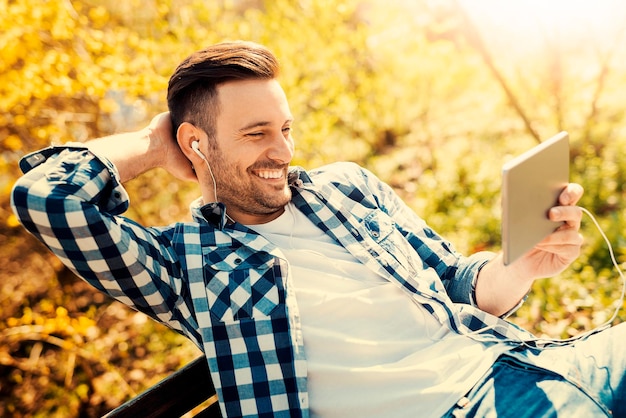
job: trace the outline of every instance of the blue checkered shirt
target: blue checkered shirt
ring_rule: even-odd
[[[144,227],[122,215],[129,205],[127,194],[119,182],[116,168],[106,158],[98,158],[77,143],[31,153],[20,162],[25,174],[14,186],[11,205],[22,224],[78,275],[103,292],[185,335],[198,345],[205,354],[218,395],[223,416],[308,417],[307,368],[299,315],[288,264],[279,249],[258,234],[241,224],[224,222],[223,205],[213,206],[211,216],[203,216],[199,203],[192,205],[193,221],[161,227]],[[369,172],[351,163],[337,163],[308,172],[296,167],[291,168],[289,179],[295,206],[365,265],[400,285],[414,302],[423,306],[445,327],[488,344],[501,343],[516,345],[520,341],[533,339],[526,331],[477,309],[473,300],[473,286],[478,271],[493,255],[487,252],[465,257],[457,252],[399,199],[392,189]]]

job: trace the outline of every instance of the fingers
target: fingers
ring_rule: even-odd
[[[570,228],[565,228],[561,229],[558,229],[554,232],[542,240],[537,246],[543,248],[552,247],[556,248],[560,246],[581,246],[583,243],[583,236],[577,230]]]
[[[579,229],[582,217],[582,211],[579,207],[575,206],[558,206],[550,209],[548,216],[551,221],[558,222],[562,222],[569,227],[575,229]]]
[[[563,222],[568,228],[579,229],[582,216],[582,210],[575,206],[582,196],[584,191],[581,185],[574,183],[569,183],[560,194],[559,199],[559,204],[562,206],[556,206],[550,209],[548,216],[551,221],[558,222]]]
[[[566,260],[575,260],[580,254],[581,248],[584,240],[582,235],[577,230],[570,228],[563,229],[559,229],[547,237],[534,248],[537,250],[554,254]]]
[[[566,206],[572,206],[576,204],[582,196],[584,192],[583,187],[579,184],[575,183],[569,183],[564,189],[561,193],[559,197],[559,204]]]
[[[530,251],[524,259],[526,264],[526,270],[532,272],[530,277],[549,277],[562,271],[580,255],[583,239],[579,232],[582,216],[582,209],[576,205],[584,193],[581,185],[572,183],[567,185],[559,196],[558,205],[549,210],[548,217],[551,221],[563,223],[545,238]]]
[[[563,221],[562,225],[535,247],[538,250],[556,255],[560,259],[567,263],[571,262],[579,256],[583,242],[583,237],[579,232],[582,215],[582,210],[576,206],[561,206],[550,209],[550,219],[556,221]]]
[[[172,133],[172,124],[170,114],[170,112],[164,112],[154,116],[150,123],[149,127],[153,134],[157,135],[161,140],[169,142],[173,142]]]

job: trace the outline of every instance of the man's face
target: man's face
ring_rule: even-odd
[[[294,153],[294,144],[291,133],[292,116],[284,92],[276,80],[245,80],[225,83],[217,87],[219,106],[219,111],[216,123],[217,152],[210,152],[207,156],[216,180],[218,200],[227,205],[227,213],[237,221],[246,224],[266,223],[279,216],[291,198],[291,192],[287,184],[288,167]]]

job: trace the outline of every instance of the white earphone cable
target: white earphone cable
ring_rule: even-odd
[[[610,326],[612,322],[616,319],[623,305],[626,292],[626,279],[622,270],[619,265],[617,261],[610,241],[591,212],[585,208],[581,207],[580,208],[585,214],[589,216],[592,221],[601,235],[607,245],[612,263],[615,269],[618,273],[622,281],[622,286],[621,295],[619,299],[615,301],[616,305],[613,315],[610,318],[610,319],[600,326],[600,328]]]

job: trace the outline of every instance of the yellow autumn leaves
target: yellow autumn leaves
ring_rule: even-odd
[[[18,333],[34,332],[44,335],[55,335],[61,337],[79,338],[88,336],[91,340],[99,334],[99,329],[95,326],[96,322],[87,315],[83,315],[76,317],[70,317],[66,308],[59,306],[55,307],[50,300],[44,299],[36,312],[29,307],[24,308],[22,316],[18,318],[8,318],[7,322],[7,326],[12,328],[11,333],[17,334]]]

